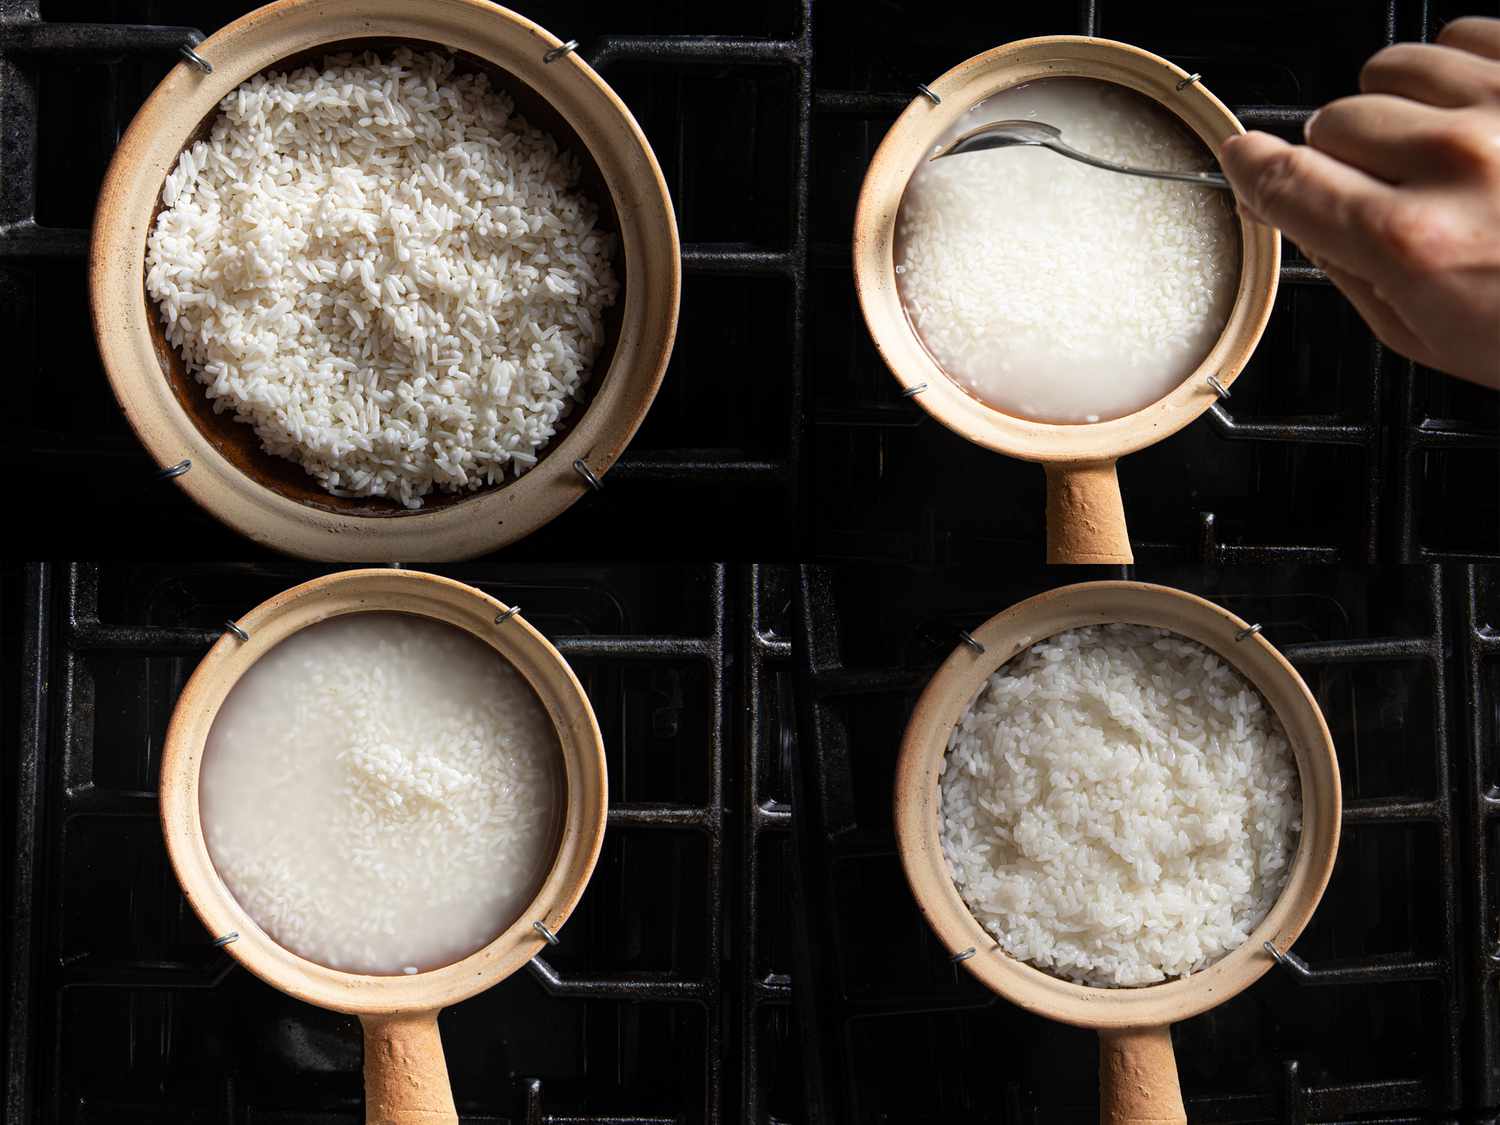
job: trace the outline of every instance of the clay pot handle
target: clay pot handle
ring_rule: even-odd
[[[1159,1027],[1100,1030],[1100,1125],[1186,1125],[1187,1120],[1181,1093],[1169,1027]]]
[[[362,1015],[365,1051],[364,1070],[367,1125],[457,1125],[458,1119],[450,1085],[435,1011],[380,1016]]]
[[[1047,484],[1047,562],[1066,564],[1130,564],[1133,560],[1116,472],[1115,461],[1045,465]]]

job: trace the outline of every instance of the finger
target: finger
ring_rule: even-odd
[[[1452,113],[1404,98],[1381,94],[1368,94],[1339,99],[1318,110],[1305,126],[1306,141],[1317,150],[1390,183],[1402,183],[1430,175],[1435,153],[1431,142]]]
[[[1319,263],[1324,272],[1350,302],[1378,339],[1389,348],[1426,366],[1433,366],[1433,361],[1428,349],[1369,281],[1329,264]]]
[[[1250,213],[1281,229],[1306,252],[1360,276],[1374,279],[1387,276],[1390,267],[1378,240],[1372,237],[1364,216],[1376,214],[1395,196],[1394,188],[1309,146],[1294,146],[1267,134],[1253,132],[1228,139],[1221,148],[1221,167]]]
[[[1433,44],[1399,43],[1383,49],[1371,57],[1361,71],[1360,85],[1363,92],[1394,95],[1437,107],[1454,108],[1500,102],[1500,65],[1458,48]]]
[[[1500,60],[1500,20],[1483,17],[1462,17],[1447,24],[1435,39],[1438,44],[1459,49],[1490,59]]]

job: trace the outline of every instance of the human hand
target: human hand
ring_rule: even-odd
[[[1448,23],[1433,44],[1395,44],[1375,54],[1361,71],[1361,94],[1336,100],[1316,112],[1305,126],[1306,145],[1296,146],[1259,131],[1232,138],[1223,145],[1221,163],[1248,218],[1281,228],[1347,297],[1383,343],[1420,363],[1500,390],[1500,19],[1469,17]]]

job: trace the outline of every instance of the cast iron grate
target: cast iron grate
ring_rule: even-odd
[[[814,432],[809,504],[817,557],[961,563],[1009,551],[1031,560],[1041,539],[1042,475],[1037,468],[994,455],[950,433],[901,395],[867,338],[851,285],[848,233],[864,168],[893,119],[918,95],[916,84],[995,44],[1040,34],[1091,33],[1138,44],[1196,73],[1246,124],[1295,138],[1315,105],[1356,90],[1362,60],[1389,41],[1429,38],[1442,22],[1461,14],[1500,14],[1494,3],[1343,0],[1274,4],[1152,5],[1103,0],[945,9],[885,0],[868,6],[817,9],[811,214],[813,323],[811,353]],[[1274,318],[1245,376],[1206,417],[1163,443],[1121,460],[1120,475],[1138,556],[1144,560],[1262,561],[1418,561],[1500,557],[1500,400],[1492,393],[1421,369],[1380,347],[1318,270],[1287,246]]]
[[[677,344],[663,389],[632,445],[606,478],[606,487],[518,548],[537,555],[581,554],[601,541],[627,536],[642,553],[675,553],[674,538],[640,532],[668,528],[665,515],[690,504],[699,513],[700,557],[755,558],[792,553],[793,533],[767,544],[760,527],[797,527],[795,500],[803,467],[803,361],[807,298],[805,259],[811,60],[807,0],[721,11],[688,3],[598,5],[552,0],[525,6],[525,14],[563,37],[580,40],[579,53],[615,87],[651,139],[673,197],[683,238],[684,286]],[[178,48],[257,6],[253,3],[174,4],[168,0],[0,0],[0,300],[15,378],[15,440],[6,444],[5,461],[86,499],[87,519],[57,527],[54,549],[89,552],[99,536],[131,535],[144,552],[165,552],[187,526],[207,557],[243,556],[251,547],[200,513],[172,484],[155,482],[153,466],[120,416],[97,359],[88,322],[84,257],[97,187],[120,134],[158,80],[179,61]]]
[[[1141,568],[1138,577],[1200,593],[1253,622],[1295,663],[1320,701],[1338,748],[1345,798],[1344,836],[1334,876],[1317,915],[1294,949],[1311,967],[1306,979],[1283,967],[1218,1009],[1179,1026],[1175,1040],[1190,1120],[1206,1122],[1424,1120],[1497,1106],[1492,906],[1480,927],[1466,925],[1468,897],[1476,887],[1494,897],[1485,855],[1462,848],[1463,735],[1450,729],[1466,703],[1485,716],[1484,736],[1493,739],[1496,657],[1492,629],[1449,635],[1453,620],[1489,621],[1497,607],[1489,572],[1398,566],[1355,573],[1314,565],[1215,569]],[[915,908],[894,850],[890,809],[895,756],[915,698],[959,636],[1010,604],[1065,581],[1055,574],[1005,576],[992,570],[831,565],[801,570],[797,638],[806,797],[800,800],[811,966],[798,980],[798,998],[815,1014],[804,1026],[823,1089],[815,1090],[817,1121],[982,1120],[1014,1125],[1093,1120],[1096,1055],[1092,1034],[1043,1021],[997,999],[948,959]],[[1474,796],[1492,813],[1489,775]],[[1476,1001],[1483,1011],[1485,1033],[1472,1035]],[[1489,599],[1474,617],[1476,583]],[[1454,690],[1465,668],[1473,669],[1470,687]],[[1494,839],[1491,819],[1479,841]]]
[[[1474,568],[1466,575],[1458,625],[1458,645],[1463,673],[1463,711],[1470,754],[1469,795],[1473,803],[1470,822],[1471,850],[1475,862],[1474,905],[1469,935],[1476,988],[1477,1055],[1479,1059],[1478,1098],[1484,1107],[1500,1106],[1500,912],[1500,887],[1495,880],[1500,869],[1500,575],[1492,568]]]
[[[465,1121],[545,1123],[776,1122],[795,1115],[802,1087],[798,1044],[790,1024],[790,919],[775,907],[788,877],[788,774],[774,685],[789,682],[790,573],[773,567],[469,567],[446,571],[518,605],[569,659],[592,698],[608,748],[611,795],[609,828],[596,874],[560,945],[496,988],[445,1013],[441,1022],[457,1100]],[[166,861],[156,817],[156,777],[165,725],[181,685],[226,618],[319,571],[310,567],[209,564],[198,566],[30,566],[22,606],[6,605],[7,622],[25,625],[17,660],[6,669],[20,685],[21,737],[16,779],[17,845],[10,885],[7,1120],[24,1121],[332,1122],[357,1119],[361,1100],[359,1040],[355,1021],[289,1000],[237,968],[186,908]]]

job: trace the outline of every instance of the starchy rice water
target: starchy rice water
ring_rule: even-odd
[[[898,213],[895,255],[898,288],[909,320],[939,367],[968,392],[1005,413],[1043,422],[1088,423],[1132,414],[1165,396],[1193,372],[1223,332],[1241,274],[1237,223],[1230,194],[1217,189],[1123,175],[1085,165],[1039,147],[1010,147],[922,162],[909,182]],[[1056,125],[1068,145],[1108,160],[1158,169],[1192,171],[1216,167],[1207,147],[1170,113],[1145,96],[1105,81],[1044,79],[1002,92],[976,104],[941,138],[939,146],[990,120],[1031,119]]]
[[[344,971],[377,974],[411,973],[449,964],[483,947],[514,922],[534,897],[554,857],[563,800],[563,767],[557,731],[528,682],[501,655],[468,633],[446,623],[400,613],[368,612],[340,616],[302,629],[267,652],[233,687],[209,731],[200,773],[201,815],[210,857],[233,897],[273,940],[304,958]]]

